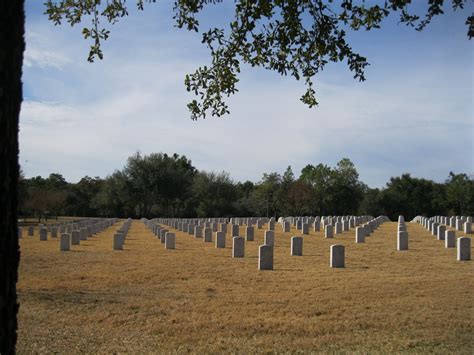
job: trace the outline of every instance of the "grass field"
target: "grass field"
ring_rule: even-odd
[[[214,243],[206,243],[187,234],[177,232],[176,250],[167,250],[140,221],[133,221],[123,251],[112,251],[113,234],[121,222],[73,248],[71,252],[60,252],[58,239],[40,242],[38,235],[21,239],[21,261],[18,288],[20,303],[18,353],[25,353],[184,353],[356,352],[387,353],[393,352],[420,353],[474,353],[474,261],[462,262],[456,261],[456,249],[445,249],[444,244],[418,225],[407,223],[410,240],[410,251],[396,252],[396,223],[385,223],[362,244],[354,244],[354,229],[332,239],[325,239],[322,232],[312,232],[304,238],[304,257],[290,257],[290,236],[299,234],[294,230],[284,234],[277,224],[274,271],[258,271],[258,246],[262,244],[264,229],[256,230],[255,241],[246,243],[246,258],[231,259],[231,237],[227,234],[227,249],[214,249]],[[346,248],[346,269],[329,269],[329,249],[331,244],[344,244]]]

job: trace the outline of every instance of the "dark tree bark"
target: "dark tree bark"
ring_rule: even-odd
[[[17,192],[19,175],[18,154],[18,128],[20,108],[22,100],[22,87],[21,80],[24,46],[24,0],[1,0],[0,5],[0,317],[0,354],[14,354],[17,337],[17,315],[18,307],[16,291],[16,286],[20,253],[18,241],[17,222]]]

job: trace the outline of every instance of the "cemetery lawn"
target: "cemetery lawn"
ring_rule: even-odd
[[[176,231],[176,250],[166,250],[141,221],[133,221],[123,251],[112,251],[113,233],[122,221],[66,252],[59,252],[59,238],[40,243],[37,231],[34,237],[23,236],[21,240],[21,261],[18,286],[20,307],[17,352],[25,353],[199,353],[335,352],[474,353],[474,263],[456,261],[456,248],[448,249],[420,225],[407,222],[410,251],[396,251],[396,223],[385,223],[362,244],[354,244],[354,229],[326,240],[321,232],[311,232],[304,237],[303,257],[290,257],[290,236],[299,234],[292,228],[291,233],[282,233],[280,225],[276,224],[275,271],[258,271],[258,246],[262,244],[264,229],[255,229],[255,241],[246,243],[245,259],[231,259],[231,237],[227,234],[226,249],[215,249],[213,244]],[[331,244],[346,245],[346,267],[342,269],[329,269],[329,249]]]

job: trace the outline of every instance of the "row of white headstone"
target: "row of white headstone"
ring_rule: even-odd
[[[456,240],[456,231],[454,230],[448,230],[447,227],[455,228],[457,230],[464,231],[465,234],[472,234],[472,217],[460,217],[458,216],[454,217],[437,216],[429,218],[421,216],[417,216],[413,221],[420,224],[439,240],[445,242],[445,248],[452,248],[457,247],[457,261],[467,261],[471,259],[471,238],[466,236],[460,237]]]
[[[74,226],[71,233],[62,233],[60,241],[60,251],[67,251],[71,250],[71,245],[80,245],[81,241],[86,241],[90,237],[101,232],[106,229],[112,226],[116,221],[116,217],[111,219],[107,219],[94,223],[87,225],[86,227]],[[81,225],[86,225],[85,223]]]
[[[123,247],[131,224],[131,220],[130,218],[125,221],[115,233],[113,237],[113,250],[123,250]]]
[[[268,224],[266,229],[275,230],[275,218],[259,217],[250,217],[242,218],[236,217],[234,218],[211,218],[205,219],[193,218],[189,219],[167,218],[158,219],[158,222],[169,226],[180,231],[187,232],[196,226],[200,226],[204,228],[212,228],[214,232],[218,231],[218,224],[224,224],[254,226],[258,229],[262,229],[264,224]],[[338,222],[344,223],[346,220],[350,227],[354,229],[356,220],[359,220],[358,225],[373,218],[369,216],[330,216],[324,217],[280,217],[278,221],[283,227],[283,222],[288,222],[301,231],[303,222],[310,225],[316,222],[321,222],[323,227],[325,224],[334,224]],[[344,230],[349,229],[348,225]]]
[[[472,216],[453,216],[449,217],[445,216],[436,216],[428,218],[422,216],[418,216],[413,219],[414,222],[422,224],[425,228],[431,230],[433,224],[442,225],[448,226],[458,231],[464,231],[465,234],[473,234],[472,225],[473,220]]]
[[[314,231],[320,231],[320,227],[332,226],[328,228],[328,238],[335,233],[338,234],[367,222],[373,218],[369,216],[362,216],[358,217],[350,216],[340,216],[326,217],[287,217],[278,219],[281,225],[282,231],[286,233],[290,232],[290,224],[292,223],[303,235],[308,234],[310,225],[312,225]],[[198,233],[206,228],[211,228],[213,232],[222,231],[226,234],[229,224],[226,219],[213,219],[210,221],[207,219],[153,219],[155,221],[191,235]],[[230,223],[232,236],[238,235],[238,228],[243,225],[246,225],[250,232],[253,228],[262,229],[266,222],[268,230],[275,230],[275,218],[256,217],[246,218],[247,219],[231,218]]]
[[[321,217],[309,218],[312,222],[314,231],[319,231],[322,225],[325,230],[325,238],[331,238],[336,234],[340,234],[363,223],[364,223],[360,231],[360,235],[364,234],[370,234],[376,226],[378,226],[382,221],[389,220],[383,216],[374,219],[370,216],[354,217],[349,216],[345,217],[338,217]],[[204,237],[205,242],[209,237],[210,233],[219,231],[225,234],[230,230],[231,236],[239,236],[240,224],[231,224],[229,229],[228,222],[219,223],[196,219],[189,220],[173,219],[153,219],[150,223],[166,225],[179,231],[193,235],[197,238]],[[295,224],[298,230],[304,235],[309,234],[309,224],[299,219],[294,218]],[[250,224],[246,226],[245,233],[246,240],[253,240],[255,229],[252,224],[252,219],[248,218]],[[279,222],[284,233],[290,233],[290,222],[280,217]],[[275,230],[275,222],[273,218],[269,218],[267,228],[269,230]],[[258,218],[256,227],[259,229],[263,227],[264,218]]]
[[[51,226],[49,229],[43,225],[38,225],[39,235],[39,241],[48,241],[48,231],[51,234],[51,238],[55,239],[58,238],[58,232],[60,239],[60,251],[68,251],[71,249],[71,245],[80,245],[81,240],[86,240],[94,235],[111,226],[116,222],[116,218],[110,219],[85,219],[78,222]],[[35,228],[34,226],[28,226],[28,236],[34,236]],[[18,237],[23,238],[23,227],[18,227]]]
[[[167,237],[172,238],[172,248],[165,247],[169,249],[175,249],[175,234],[170,232],[166,228],[161,226],[161,224],[187,233],[197,238],[202,238],[204,242],[213,242],[212,233],[215,232],[215,248],[225,248],[228,223],[220,223],[220,231],[217,231],[218,227],[217,222],[205,222],[201,223],[197,220],[192,221],[197,225],[184,222],[167,219],[142,219],[143,222],[156,237],[160,238],[161,242],[166,244]],[[325,238],[333,238],[333,223],[335,224],[337,233],[342,233],[346,224],[348,230],[351,225],[355,226],[361,223],[365,223],[361,226],[358,226],[356,230],[356,243],[363,243],[366,237],[376,230],[380,225],[389,219],[385,216],[381,216],[374,218],[367,216],[353,218],[348,216],[347,218],[324,218],[321,220],[317,216],[313,221],[313,228],[319,232],[321,222],[325,226]],[[274,228],[264,231],[264,244],[259,247],[259,270],[273,270],[273,249],[275,245],[274,227],[270,218],[267,225]],[[232,224],[230,229],[232,238],[232,258],[240,258],[245,256],[245,241],[254,241],[254,226],[247,226],[245,229],[245,236],[239,236],[240,227],[236,224]],[[339,268],[345,266],[345,254],[343,245],[332,245],[330,248],[330,267]],[[303,237],[294,235],[291,239],[290,255],[295,256],[303,256]],[[304,235],[308,227],[308,223],[302,221],[300,225],[297,220],[296,225]],[[280,218],[279,223],[282,225],[283,231],[286,231],[289,221]],[[348,223],[352,220],[353,224]]]
[[[397,236],[397,249],[398,251],[407,250],[409,249],[409,241],[408,237],[409,237],[404,217],[401,214],[398,219]]]
[[[174,218],[160,219],[160,223],[170,226],[181,231],[185,231],[177,227],[177,223],[191,224],[195,226],[198,225],[202,227],[212,227],[213,224],[220,224],[224,223],[229,224],[235,224],[240,226],[244,225],[251,226],[255,226],[259,229],[263,228],[263,225],[270,223],[269,228],[276,222],[274,217],[233,217],[231,218]],[[299,229],[298,225],[301,223],[306,223],[311,225],[315,220],[321,221],[327,219],[333,220],[333,223],[353,219],[355,216],[329,216],[317,217],[312,216],[294,217],[291,216],[287,217],[280,217],[277,222],[287,221]],[[369,216],[359,216],[356,218],[365,218],[368,220],[373,218]],[[171,222],[176,223],[176,225],[172,225]]]

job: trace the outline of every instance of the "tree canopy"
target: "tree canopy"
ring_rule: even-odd
[[[198,15],[205,7],[223,2],[223,0],[174,0],[174,17],[177,27],[198,32],[202,35],[202,42],[208,47],[212,61],[211,66],[202,66],[185,78],[186,89],[198,96],[188,104],[192,119],[205,118],[208,112],[215,116],[222,116],[230,111],[224,99],[238,92],[237,85],[242,64],[265,68],[305,82],[306,89],[300,100],[311,108],[318,104],[314,83],[315,77],[330,62],[345,62],[356,80],[365,81],[364,70],[369,63],[365,57],[352,49],[347,32],[380,28],[384,19],[393,14],[399,17],[400,22],[421,31],[436,17],[444,13],[446,7],[450,5],[453,10],[463,9],[468,0],[427,0],[425,14],[414,13],[410,6],[411,0],[386,0],[380,4],[368,4],[364,1],[300,0],[291,1],[279,0],[235,0],[234,14],[227,28],[201,29]],[[129,14],[126,0],[47,0],[45,4],[47,17],[57,25],[65,21],[73,26],[83,22],[84,17],[91,22],[82,29],[83,36],[92,41],[88,58],[92,63],[96,58],[103,59],[101,43],[109,38],[110,32],[108,25],[113,24]],[[466,18],[467,35],[470,40],[474,35],[474,14]],[[142,11],[147,3],[155,3],[157,0],[135,0],[137,8]]]
[[[343,158],[333,167],[321,164],[307,164],[297,175],[289,165],[282,174],[275,172],[264,172],[259,182],[235,182],[227,172],[209,172],[197,169],[187,157],[175,154],[155,153],[148,155],[136,153],[127,159],[125,166],[103,179],[98,177],[93,178],[86,176],[76,183],[69,183],[58,173],[50,174],[48,178],[36,177],[26,179],[22,176],[20,182],[20,209],[23,215],[33,215],[39,218],[61,215],[100,217],[201,217],[264,216],[339,215],[386,215],[395,220],[400,214],[410,219],[419,214],[428,216],[439,215],[472,215],[474,211],[474,177],[466,174],[455,174],[451,172],[444,183],[412,177],[409,173],[391,178],[383,189],[370,188],[360,180],[357,168],[350,159]]]

